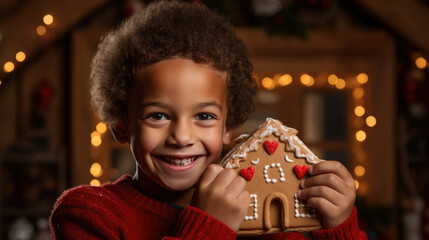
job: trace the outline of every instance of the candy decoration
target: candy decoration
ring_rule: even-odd
[[[252,166],[251,166],[246,169],[244,169],[244,168],[240,170],[240,175],[248,181],[250,181],[252,179],[255,172],[255,168]]]
[[[298,179],[302,179],[305,175],[307,172],[309,168],[307,165],[302,166],[298,165],[295,165],[293,169],[295,173],[298,178]]]
[[[269,154],[272,155],[276,150],[278,146],[278,142],[276,141],[271,142],[271,141],[266,140],[264,143],[264,147]]]

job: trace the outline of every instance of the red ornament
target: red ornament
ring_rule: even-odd
[[[264,147],[269,154],[272,155],[276,150],[278,146],[278,142],[277,141],[273,141],[273,142],[267,140],[267,141],[264,142]]]
[[[302,179],[305,175],[307,172],[309,168],[307,165],[302,166],[298,165],[295,165],[293,169],[295,173],[298,178],[298,179]]]
[[[252,166],[251,166],[246,169],[244,168],[240,170],[240,175],[248,181],[250,181],[253,177],[255,170],[256,169]]]

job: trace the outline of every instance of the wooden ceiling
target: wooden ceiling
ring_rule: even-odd
[[[394,30],[422,51],[429,55],[429,6],[420,0],[354,0],[368,10],[382,22]]]
[[[8,73],[3,72],[3,66],[6,62],[11,61],[15,64],[15,69],[20,67],[24,63],[20,63],[15,60],[15,54],[19,51],[23,51],[26,55],[28,59],[41,49],[47,41],[53,42],[68,31],[81,20],[109,2],[109,0],[64,0],[60,1],[54,0],[5,0],[1,5],[0,31],[2,38],[0,41],[0,81],[6,77]],[[429,33],[428,29],[429,19],[429,7],[421,1],[417,0],[354,0],[374,15],[382,22],[387,25],[413,44],[423,52],[429,55]],[[46,27],[48,32],[42,37],[36,34],[36,27],[43,24],[42,19],[44,15],[50,13],[54,18],[54,23]]]
[[[20,7],[15,7],[8,5],[15,12],[6,14],[0,21],[0,32],[2,35],[2,39],[0,43],[0,80],[4,79],[7,73],[3,72],[3,66],[6,62],[10,61],[15,64],[15,69],[20,67],[24,63],[20,63],[15,60],[16,52],[23,51],[26,55],[27,60],[43,47],[46,42],[53,42],[67,32],[72,27],[80,21],[108,2],[110,0],[63,0],[59,1],[55,0],[26,0],[21,2]],[[39,25],[43,25],[43,16],[50,13],[54,18],[53,24],[46,26],[47,30],[46,34],[42,36],[36,35],[36,29]]]

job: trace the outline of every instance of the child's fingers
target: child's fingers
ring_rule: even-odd
[[[336,207],[334,204],[324,198],[320,197],[313,197],[307,200],[307,205],[308,207],[316,209],[326,214],[327,213],[331,213],[335,211]]]
[[[250,204],[250,195],[248,191],[243,191],[239,194],[238,198],[238,202],[242,203],[242,205],[247,206],[249,206]],[[248,209],[246,208],[248,207],[244,208],[246,210]]]
[[[343,195],[331,188],[324,186],[319,186],[315,187],[311,187],[303,189],[299,191],[298,192],[298,198],[302,199],[306,199],[310,200],[312,198],[322,198],[326,200],[332,204],[333,205],[337,206],[342,203],[341,202],[343,198]]]
[[[241,195],[244,190],[246,186],[246,180],[243,178],[239,176],[236,176],[235,178],[229,185],[226,189],[226,192],[230,192],[235,193],[237,198]]]
[[[225,169],[221,166],[216,164],[213,164],[209,165],[201,177],[199,186],[200,188],[204,188],[211,184],[214,180],[219,174],[219,173],[223,171]]]
[[[348,171],[340,162],[334,161],[322,161],[310,167],[309,172],[311,176],[323,174],[328,173],[332,173],[337,175],[349,186],[354,188],[354,180],[350,173]]]
[[[222,189],[226,189],[237,176],[237,174],[233,169],[227,168],[229,169],[225,169],[219,173],[216,177],[212,182],[213,187],[214,186],[221,187]]]
[[[317,175],[306,178],[301,181],[300,186],[302,188],[307,188],[317,186],[325,186],[329,187],[342,194],[346,194],[349,187],[338,175],[332,173],[329,173],[325,174]]]

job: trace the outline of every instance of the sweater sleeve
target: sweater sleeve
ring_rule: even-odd
[[[174,233],[174,237],[164,237],[163,240],[184,239],[208,239],[206,240],[215,239],[231,239],[231,240],[236,238],[236,233],[231,229],[227,226],[215,218],[208,214],[194,207],[189,206],[185,207],[180,216],[176,227]]]
[[[367,236],[366,236],[365,232],[360,230],[358,224],[357,210],[355,206],[350,217],[345,221],[341,224],[334,228],[324,229],[313,231],[312,234],[313,238],[319,240],[347,240],[351,239],[362,240],[367,240]]]
[[[109,222],[109,218],[104,217],[97,212],[91,209],[68,207],[59,203],[54,210],[50,219],[51,235],[51,239],[85,239],[94,240],[98,239],[119,240],[120,238],[118,232],[113,228],[107,227],[115,225]]]

